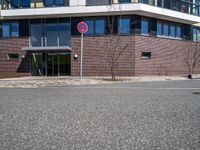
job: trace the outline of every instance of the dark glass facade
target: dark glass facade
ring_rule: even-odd
[[[35,47],[52,46],[69,46],[70,44],[70,38],[71,34],[70,29],[70,23],[69,19],[40,19],[38,20],[30,20],[30,42],[31,46]]]
[[[77,18],[79,17],[71,18],[63,18],[41,19],[30,19],[2,21],[0,25],[0,33],[1,38],[11,38],[26,37],[30,37],[30,46],[36,47],[55,46],[70,46],[70,42],[71,36],[81,35],[77,30],[77,24],[81,21],[85,21],[88,25],[88,31],[85,36],[102,36],[108,34],[115,34],[126,35],[135,34],[151,36],[155,36],[167,38],[180,39],[198,41],[200,41],[200,29],[196,27],[196,28],[190,25],[182,24],[174,22],[159,20],[155,18],[151,18],[135,15],[129,15],[127,16],[114,16],[116,17],[110,16],[93,17]]]

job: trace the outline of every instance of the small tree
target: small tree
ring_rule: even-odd
[[[107,52],[108,64],[109,62],[111,74],[112,80],[116,80],[116,71],[118,67],[119,63],[119,61],[121,57],[125,51],[129,46],[128,43],[121,39],[123,38],[118,31],[115,31],[115,26],[119,18],[120,20],[122,16],[121,11],[121,7],[119,4],[119,8],[111,6],[109,6],[109,12],[107,17],[107,21],[108,37],[109,37],[107,43],[108,43],[107,48],[108,46]],[[119,12],[117,15],[115,12],[116,8]]]
[[[195,68],[200,64],[200,47],[199,43],[196,42],[195,45],[193,45],[189,48],[185,50],[185,54],[184,61],[187,66],[188,70],[188,77],[191,78],[193,73],[194,73]]]

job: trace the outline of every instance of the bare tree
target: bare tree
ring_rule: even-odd
[[[189,48],[185,50],[185,52],[184,61],[187,66],[188,70],[188,77],[191,78],[193,73],[194,73],[195,68],[199,65],[200,65],[200,47],[199,43],[196,42],[195,45],[193,45]]]
[[[122,18],[121,7],[119,4],[119,8],[111,6],[109,6],[109,12],[107,18],[108,39],[107,44],[108,49],[107,50],[107,54],[108,62],[110,66],[110,68],[112,80],[116,80],[116,71],[118,67],[119,63],[119,61],[121,57],[124,53],[125,51],[129,46],[128,42],[124,42],[124,40],[122,40],[123,36],[117,31],[117,34],[115,31],[115,26],[118,20]],[[117,13],[115,13],[115,10],[119,12]]]

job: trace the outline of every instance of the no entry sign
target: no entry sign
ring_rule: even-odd
[[[88,30],[88,25],[84,22],[80,22],[77,26],[78,31],[81,33],[86,33]]]

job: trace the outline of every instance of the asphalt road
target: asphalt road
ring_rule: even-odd
[[[200,95],[198,95],[200,91],[200,80],[194,80],[192,81],[177,81],[155,82],[133,83],[84,86],[73,86],[58,88],[22,89],[0,89],[0,150],[70,150],[75,149],[80,150],[93,150],[97,149],[101,150],[105,149],[110,150],[127,150],[132,149],[155,150],[159,149],[164,150],[200,150]]]

